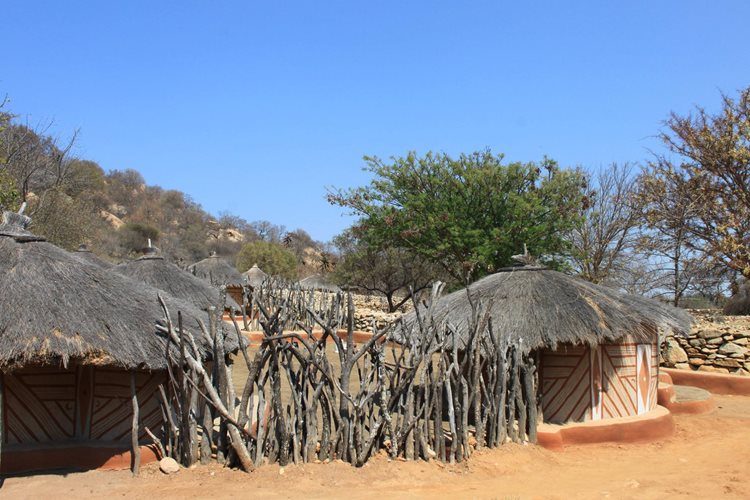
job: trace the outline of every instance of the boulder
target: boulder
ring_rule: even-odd
[[[688,360],[688,356],[686,352],[674,338],[668,338],[662,353],[664,361],[667,364],[673,366],[679,363],[686,363]]]
[[[713,366],[731,369],[737,369],[742,366],[738,360],[732,359],[718,359],[713,362]]]
[[[728,374],[729,370],[725,368],[716,367],[708,365],[703,365],[699,367],[698,368],[699,371],[715,373],[723,373]]]
[[[709,340],[715,338],[720,337],[724,334],[717,329],[706,329],[696,332],[697,337],[701,338],[705,340]]]
[[[703,339],[699,338],[689,339],[689,343],[692,347],[697,348],[699,348],[705,345],[706,343],[707,342]]]
[[[744,357],[747,351],[747,349],[741,346],[735,344],[731,342],[727,342],[720,347],[717,352],[720,354],[731,357]]]
[[[162,472],[166,474],[173,474],[179,472],[180,466],[177,461],[170,457],[166,457],[161,459],[159,463],[159,467]]]

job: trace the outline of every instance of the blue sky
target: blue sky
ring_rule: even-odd
[[[97,161],[105,170],[135,168],[151,183],[184,191],[211,212],[230,211],[251,220],[266,219],[291,229],[302,228],[324,241],[351,224],[351,219],[325,201],[326,186],[348,187],[366,183],[362,155],[390,156],[432,150],[458,154],[488,147],[512,160],[537,161],[546,154],[566,166],[602,167],[612,162],[643,161],[658,144],[653,137],[670,111],[687,112],[697,104],[717,109],[720,90],[732,94],[750,84],[750,53],[747,35],[750,1],[436,2],[342,2],[104,1],[98,2],[5,0],[0,7],[0,92],[11,97],[10,109],[31,123],[54,120],[54,133],[64,136],[79,127],[82,133],[76,154]]]

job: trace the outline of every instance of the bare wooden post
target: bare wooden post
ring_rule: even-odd
[[[138,477],[141,458],[139,440],[139,426],[138,422],[139,418],[139,408],[136,389],[136,372],[131,370],[130,383],[133,416],[132,418],[131,441],[131,457],[132,465],[131,469],[134,477]]]
[[[528,440],[532,443],[536,443],[537,439],[537,421],[538,417],[537,410],[536,393],[534,381],[535,373],[536,369],[534,363],[534,356],[529,356],[526,363],[524,364],[522,372],[524,389],[526,405],[528,413],[528,420],[527,424],[528,430]]]
[[[507,425],[510,437],[513,442],[518,442],[518,433],[515,426],[516,416],[516,390],[518,386],[518,361],[515,347],[511,347],[510,354],[509,378],[508,389],[508,418]]]
[[[210,462],[212,455],[213,420],[211,415],[211,411],[208,403],[204,403],[203,405],[202,426],[202,437],[200,449],[200,460],[201,464],[207,464]]]
[[[182,314],[178,310],[178,329],[180,344],[180,361],[179,372],[181,376],[180,392],[181,418],[181,427],[180,431],[182,459],[182,463],[186,466],[192,465],[192,441],[190,421],[190,404],[188,396],[188,379],[191,374],[185,372],[186,363],[185,342],[185,333],[183,329]]]
[[[0,471],[2,464],[2,445],[5,437],[3,432],[5,424],[3,418],[5,411],[4,404],[5,406],[4,395],[4,379],[5,375],[0,371]],[[3,477],[0,473],[0,479]]]

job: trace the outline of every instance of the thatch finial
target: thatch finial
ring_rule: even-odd
[[[17,213],[8,211],[3,212],[2,224],[9,226],[13,226],[23,230],[27,229],[31,222],[31,218],[22,214],[21,212]]]
[[[530,255],[527,246],[524,242],[523,248],[524,246],[524,253],[522,254],[513,255],[511,258],[517,262],[526,266],[537,266],[537,259]]]

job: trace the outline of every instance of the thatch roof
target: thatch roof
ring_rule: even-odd
[[[68,252],[49,243],[25,230],[29,219],[19,220],[18,214],[6,214],[0,227],[0,343],[0,370],[6,371],[30,363],[67,364],[71,359],[86,364],[110,365],[131,368],[161,369],[166,367],[164,338],[157,330],[156,325],[163,322],[163,313],[157,297],[158,290],[146,285],[137,285],[131,280],[80,260]],[[207,315],[191,305],[161,292],[175,323],[178,310],[183,313],[185,328],[194,333],[200,348],[204,348],[196,318],[206,321]]]
[[[738,291],[726,304],[723,309],[723,313],[726,315],[750,315],[750,282],[745,282],[740,287]]]
[[[256,288],[260,287],[263,283],[269,276],[256,265],[258,264],[254,264],[251,268],[243,273],[242,274],[246,284],[251,287]]]
[[[155,249],[151,249],[148,253],[133,261],[122,263],[111,269],[113,271],[134,280],[164,291],[175,297],[191,303],[202,310],[206,310],[210,307],[222,308],[224,304],[219,290],[203,280],[167,261]],[[230,297],[226,297],[226,307],[233,308],[239,311],[239,305]]]
[[[333,292],[338,292],[342,290],[336,285],[332,283],[322,274],[314,274],[303,279],[298,282],[299,286],[303,289],[308,290],[319,290]]]
[[[216,253],[212,253],[209,257],[194,264],[188,267],[188,271],[194,275],[208,282],[217,287],[230,286],[235,287],[242,286],[243,278],[237,269],[222,258],[218,257]]]
[[[114,266],[111,263],[107,262],[94,254],[85,244],[81,244],[78,248],[74,253],[75,256],[82,260],[106,269]]]
[[[465,346],[472,314],[472,302],[490,312],[494,332],[507,343],[517,344],[525,351],[546,347],[554,349],[559,344],[581,344],[596,345],[602,342],[617,340],[628,334],[637,339],[651,340],[656,330],[665,329],[686,333],[690,328],[692,318],[686,312],[647,298],[626,294],[545,268],[527,266],[507,269],[479,280],[468,287],[440,298],[433,305],[433,316],[438,325],[451,324],[459,334],[459,346]],[[402,329],[398,334],[406,341],[415,340],[416,313],[413,311],[403,317]]]

